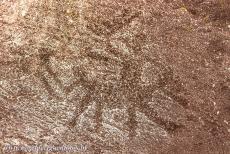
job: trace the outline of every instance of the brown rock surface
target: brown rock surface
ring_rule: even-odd
[[[19,146],[75,146],[82,144],[87,147],[81,153],[119,153],[135,153],[139,154],[168,153],[229,153],[230,149],[230,4],[228,0],[94,0],[0,0],[0,7],[0,153],[36,153],[36,151],[26,152],[22,150],[6,150],[6,146],[10,145]],[[57,150],[49,153],[77,153],[80,151],[63,151]]]

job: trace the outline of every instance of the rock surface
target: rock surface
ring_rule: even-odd
[[[166,153],[229,153],[230,149],[230,0],[104,0],[0,0],[0,153],[44,153],[44,151],[7,150],[6,146],[67,146],[85,145],[86,149],[79,149],[72,151],[52,150],[48,153],[104,153],[108,154],[116,153],[141,154]]]

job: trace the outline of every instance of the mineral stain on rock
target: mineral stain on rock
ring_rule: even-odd
[[[30,146],[34,145],[55,146],[77,146],[81,144],[87,145],[87,149],[83,151],[76,149],[69,153],[144,153],[148,154],[157,153],[228,153],[230,140],[229,89],[230,71],[229,43],[230,37],[229,24],[229,15],[230,5],[228,0],[159,0],[155,1],[141,0],[116,1],[110,0],[65,0],[61,1],[35,0],[26,0],[10,1],[2,0],[0,4],[0,149],[0,153],[27,153],[22,150],[8,151],[4,148],[8,145]]]

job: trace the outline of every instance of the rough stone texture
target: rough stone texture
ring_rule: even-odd
[[[0,143],[1,153],[7,153],[3,148],[7,145],[38,145],[49,146],[86,144],[87,150],[81,153],[107,153],[142,154],[165,153],[229,153],[230,149],[230,0],[225,0],[0,0]],[[27,153],[17,151],[8,153]]]

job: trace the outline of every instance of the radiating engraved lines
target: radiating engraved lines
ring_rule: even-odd
[[[100,97],[97,99],[100,94],[99,92],[100,90],[100,86],[96,85],[96,81],[90,81],[88,78],[87,73],[83,68],[77,67],[73,68],[74,72],[75,80],[68,86],[64,86],[58,76],[52,69],[50,65],[50,56],[52,56],[52,54],[46,53],[40,55],[41,63],[39,71],[37,74],[37,76],[40,80],[44,86],[50,97],[60,100],[66,99],[69,94],[73,91],[76,86],[82,86],[86,92],[86,93],[80,101],[75,99],[76,96],[67,100],[73,103],[78,103],[76,107],[75,114],[73,118],[69,123],[69,126],[74,127],[76,124],[77,119],[86,109],[92,101],[96,101],[96,109],[95,118],[97,122],[97,124],[96,129],[101,127],[102,119],[101,117],[102,113],[102,108],[103,106]],[[55,91],[54,87],[50,82],[50,80],[53,80],[55,84],[59,85],[58,86],[61,90],[61,92],[64,92],[65,97],[64,99],[61,95],[60,97],[56,91]],[[46,76],[45,73],[49,73]],[[48,78],[49,75],[52,78]],[[94,96],[97,95],[97,97]]]
[[[89,81],[86,76],[86,72],[83,70],[79,70],[78,68],[78,70],[80,77],[81,85],[86,89],[86,93],[80,101],[77,107],[74,118],[69,122],[70,127],[74,127],[76,125],[77,119],[80,115],[84,112],[91,102],[95,102],[95,111],[94,118],[96,122],[95,131],[98,132],[102,126],[103,119],[102,118],[102,114],[105,103],[108,103],[108,97],[110,96],[111,92],[111,87],[106,87],[109,86],[104,83],[100,83],[94,80],[95,81]]]
[[[179,128],[183,128],[184,126],[182,124],[176,123],[176,122],[165,119],[155,111],[152,110],[149,106],[150,105],[145,104],[141,104],[138,108],[140,112],[144,113],[147,117],[157,124],[162,127],[168,132],[171,133],[169,132],[174,132],[175,130]]]
[[[78,68],[75,68],[75,72],[74,74],[79,76],[79,82],[75,81],[73,84],[68,87],[67,88],[69,92],[71,88],[72,90],[77,82],[78,83],[84,87],[85,89],[86,87],[86,93],[84,97],[83,95],[83,99],[80,100],[79,105],[78,104],[76,111],[75,109],[75,114],[74,118],[70,121],[69,125],[72,127],[74,127],[76,125],[77,119],[85,110],[87,108],[89,104],[92,100],[92,98],[96,89],[96,83],[95,81],[91,82],[87,80],[87,76],[86,72],[82,69]]]
[[[39,75],[40,76],[37,76],[40,80],[44,86],[50,97],[51,96],[55,98],[60,99],[61,99],[60,95],[59,97],[57,93],[56,95],[56,93],[52,87],[49,82],[46,78],[41,72]]]
[[[46,90],[49,94],[51,96],[57,99],[62,99],[56,92],[53,88],[49,81],[45,75],[45,72],[47,72],[49,76],[53,79],[60,89],[63,89],[63,85],[61,81],[58,77],[57,73],[53,71],[50,65],[50,60],[52,53],[46,51],[48,50],[43,49],[43,51],[41,51],[45,53],[41,53],[39,58],[41,62],[37,73],[36,74],[36,75],[40,80],[44,86]]]

